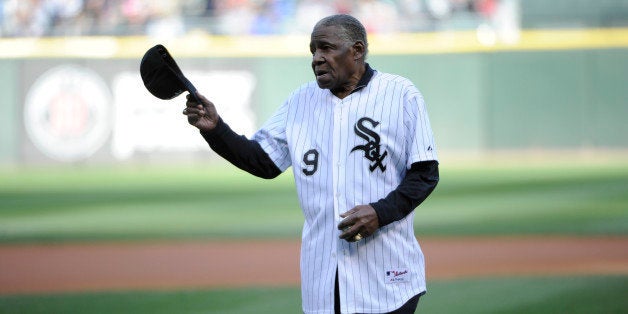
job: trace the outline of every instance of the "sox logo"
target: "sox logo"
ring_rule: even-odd
[[[358,150],[364,150],[364,157],[373,163],[368,167],[371,172],[375,171],[375,169],[380,168],[382,172],[385,172],[386,167],[383,162],[388,153],[385,149],[383,154],[381,154],[380,135],[365,125],[366,122],[370,123],[373,128],[378,127],[379,122],[367,117],[363,117],[357,121],[354,127],[354,130],[357,135],[368,142],[364,145],[356,145],[351,151],[351,153]]]

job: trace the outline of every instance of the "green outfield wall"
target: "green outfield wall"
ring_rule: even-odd
[[[506,52],[370,56],[368,61],[378,70],[395,73],[408,77],[417,85],[424,95],[440,147],[446,149],[479,151],[497,149],[531,149],[628,148],[628,49],[593,49],[587,50],[533,51],[510,51]],[[269,78],[259,91],[260,101],[259,108],[261,117],[267,116],[299,82],[311,79],[307,61],[296,58],[260,59],[262,77]]]
[[[628,29],[549,31],[522,32],[518,45],[499,43],[489,46],[478,43],[473,32],[443,34],[400,34],[396,37],[372,37],[368,62],[377,70],[403,75],[412,80],[424,95],[439,148],[444,151],[483,152],[498,150],[561,149],[628,149],[628,67]],[[152,97],[142,88],[138,70],[141,56],[156,40],[143,38],[88,38],[81,39],[0,40],[0,71],[2,99],[0,110],[0,161],[5,164],[153,160],[155,156],[191,158],[206,158],[206,149],[202,140],[181,144],[180,137],[195,137],[179,115],[184,103],[183,97],[165,103]],[[165,43],[200,90],[210,98],[217,99],[227,112],[230,124],[242,122],[241,133],[251,133],[300,85],[312,79],[306,37],[236,38],[201,37]],[[74,72],[72,79],[54,78],[54,73]],[[66,150],[54,150],[68,143]]]

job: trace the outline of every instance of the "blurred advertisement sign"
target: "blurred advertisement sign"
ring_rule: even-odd
[[[109,135],[111,127],[111,97],[108,87],[98,74],[87,68],[71,65],[62,65],[51,69],[40,76],[31,87],[26,96],[24,112],[24,122],[27,133],[31,141],[42,153],[51,158],[61,161],[76,161],[89,157],[104,144]]]
[[[181,112],[185,106],[185,96],[180,96],[171,100],[166,101],[158,99],[148,93],[144,87],[139,75],[135,72],[122,72],[114,77],[112,85],[115,101],[114,100],[115,115],[111,148],[112,155],[117,159],[121,160],[131,158],[135,153],[180,152],[190,152],[207,150],[207,145],[198,133],[197,129],[189,125]],[[251,108],[251,98],[255,85],[255,78],[253,74],[245,71],[224,71],[202,72],[186,72],[187,77],[193,82],[199,91],[206,91],[212,94],[206,95],[215,105],[222,118],[229,123],[233,129],[251,136],[254,129],[255,116]]]
[[[38,152],[51,159],[60,162],[76,162],[88,160],[97,156],[99,160],[131,160],[139,155],[183,155],[198,152],[209,152],[207,144],[181,113],[186,101],[184,95],[167,101],[155,98],[145,89],[138,72],[122,70],[109,73],[111,82],[109,86],[100,74],[89,68],[76,65],[61,64],[42,73],[27,90],[24,105],[24,127],[28,137]],[[255,115],[252,109],[251,100],[256,84],[255,76],[250,72],[241,70],[193,71],[185,75],[215,104],[220,115],[238,132],[250,136],[255,130]],[[29,160],[38,159],[29,155]],[[25,151],[30,155],[36,152]]]

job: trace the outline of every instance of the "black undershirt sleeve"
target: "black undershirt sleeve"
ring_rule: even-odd
[[[221,118],[213,131],[205,132],[201,131],[201,135],[215,152],[237,167],[249,173],[261,178],[270,179],[277,177],[282,172],[274,163],[258,142],[249,139],[244,136],[236,134]]]
[[[380,228],[384,226],[404,218],[430,195],[435,188],[439,180],[438,162],[433,160],[431,161],[424,161],[413,163],[399,186],[385,197],[376,202],[370,204],[376,211],[379,221]]]

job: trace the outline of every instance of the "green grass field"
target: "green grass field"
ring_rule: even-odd
[[[563,313],[575,314],[606,313],[625,313],[628,306],[628,299],[624,297],[628,287],[628,276],[620,277],[602,276],[598,277],[560,277],[496,278],[430,282],[428,294],[421,299],[418,313],[486,314],[491,313],[521,313],[546,314]],[[13,296],[0,296],[0,313],[12,314],[17,313],[104,313],[130,314],[145,313],[157,314],[186,313],[257,314],[291,314],[300,312],[300,293],[298,288],[287,287],[285,288],[255,288],[240,290],[206,290],[153,292],[122,292]]]
[[[186,168],[128,167],[110,168],[5,169],[0,171],[0,243],[78,241],[207,238],[299,238],[303,219],[298,204],[292,177],[289,172],[272,181],[253,178],[231,167]],[[441,164],[441,182],[432,196],[416,210],[415,230],[419,236],[550,234],[597,235],[628,235],[628,160],[617,159],[602,162],[496,163],[471,163]],[[628,276],[586,276],[582,277],[480,278],[450,281],[433,281],[428,283],[429,294],[421,301],[420,313],[625,313],[628,309],[625,293],[628,289]],[[140,291],[39,295],[0,295],[0,313],[300,313],[300,293],[297,287],[271,288],[258,287],[238,290]]]
[[[291,173],[287,173],[274,180],[258,179],[229,166],[201,168],[139,168],[83,169],[69,168],[41,170],[0,171],[0,242],[92,240],[205,237],[299,237],[303,219],[298,203]],[[470,166],[441,166],[441,180],[434,194],[416,210],[415,228],[418,235],[537,234],[628,234],[628,161],[624,162],[553,164]]]

